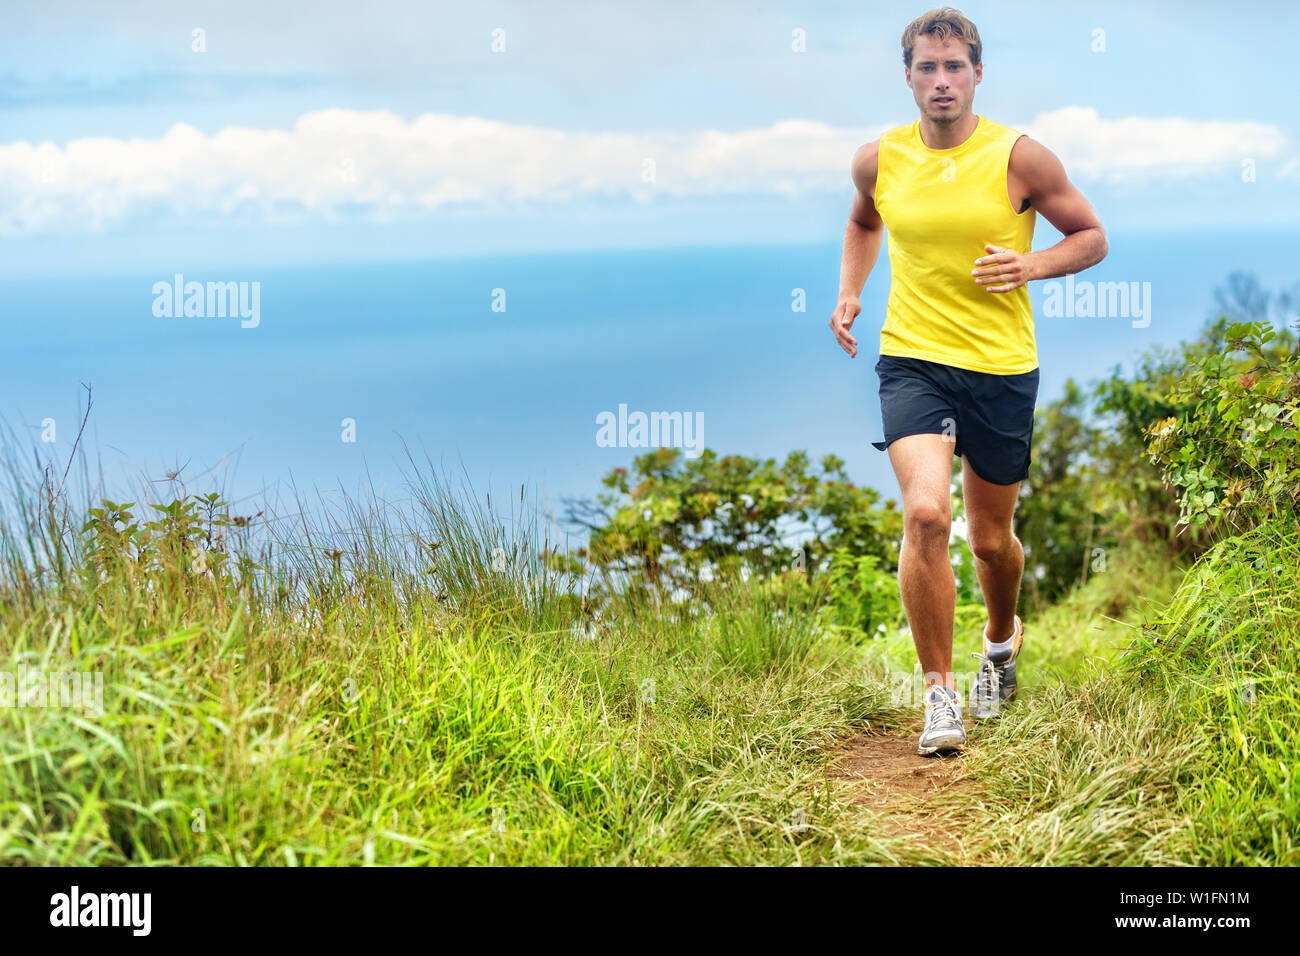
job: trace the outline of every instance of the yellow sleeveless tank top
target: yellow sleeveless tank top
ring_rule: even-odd
[[[891,284],[880,344],[881,354],[916,358],[978,372],[1008,375],[1031,371],[1038,367],[1033,318],[1027,285],[1006,293],[990,293],[971,276],[975,259],[987,255],[985,243],[1029,253],[1037,214],[1032,207],[1019,215],[1008,198],[1007,172],[1011,148],[1022,133],[977,115],[977,126],[967,141],[948,149],[929,149],[921,139],[918,119],[910,125],[889,129],[880,139],[875,205],[887,229]]]

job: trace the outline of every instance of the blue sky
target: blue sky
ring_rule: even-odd
[[[848,162],[854,146],[917,115],[903,78],[898,36],[925,4],[676,2],[654,4],[322,2],[310,5],[224,0],[218,3],[42,3],[8,9],[0,54],[0,275],[168,269],[177,264],[340,261],[467,253],[825,239],[842,231],[849,201]],[[1055,150],[1112,230],[1154,230],[1266,226],[1300,231],[1300,121],[1288,38],[1300,35],[1300,4],[1278,3],[967,3],[960,7],[981,29],[986,67],[975,110],[1037,137]],[[794,31],[803,31],[807,52],[792,50]]]

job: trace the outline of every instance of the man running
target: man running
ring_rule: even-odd
[[[976,718],[994,717],[1016,693],[1015,668],[1024,630],[1016,611],[1025,556],[1011,524],[1021,482],[1027,478],[1039,373],[1028,282],[1080,272],[1104,259],[1108,245],[1100,220],[1053,153],[1027,136],[972,112],[975,87],[982,80],[981,43],[976,26],[953,8],[928,12],[909,25],[901,36],[906,77],[921,117],[858,149],[851,163],[855,194],[843,246],[838,303],[830,325],[840,346],[853,358],[859,347],[850,330],[861,309],[859,298],[888,228],[891,284],[877,363],[884,437],[875,447],[888,451],[903,500],[904,535],[899,564],[899,587],[925,680],[925,721],[918,748],[922,755],[960,750],[967,742],[952,663],[955,584],[949,556],[951,460],[960,456],[967,532],[988,614],[970,710]],[[1030,252],[1037,210],[1065,237],[1050,249]]]

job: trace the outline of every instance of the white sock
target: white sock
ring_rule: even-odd
[[[1016,634],[1013,632],[1012,636],[1003,642],[992,642],[987,640],[987,629],[985,633],[986,654],[991,660],[1000,661],[1009,659],[1012,655],[1014,648]]]

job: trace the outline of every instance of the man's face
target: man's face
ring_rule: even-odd
[[[982,78],[982,66],[972,67],[967,41],[951,36],[941,43],[931,36],[923,34],[915,40],[911,67],[906,70],[906,77],[922,115],[939,125],[953,125],[971,110],[975,86]]]

